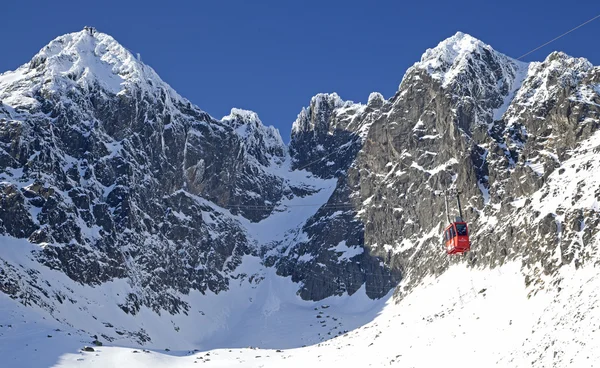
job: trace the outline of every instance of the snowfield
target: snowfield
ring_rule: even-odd
[[[7,367],[197,367],[200,362],[203,367],[327,367],[335,366],[370,367],[394,366],[411,367],[459,366],[464,367],[532,367],[564,366],[592,367],[600,361],[600,308],[598,268],[592,267],[578,269],[563,267],[561,289],[552,288],[530,296],[524,284],[519,262],[512,262],[491,270],[470,269],[461,264],[453,266],[439,278],[429,280],[396,305],[391,295],[377,302],[369,301],[362,290],[352,297],[334,298],[316,303],[304,302],[289,294],[281,293],[281,286],[266,282],[254,304],[238,323],[225,329],[229,336],[206,347],[164,350],[176,345],[176,341],[162,341],[164,348],[145,349],[115,345],[96,347],[94,352],[82,352],[83,345],[91,345],[92,338],[67,330],[56,331],[57,323],[14,302],[4,295],[0,296],[0,354]],[[207,326],[198,321],[186,324],[200,335]],[[166,335],[172,335],[169,326],[163,325]],[[319,333],[328,338],[318,343]],[[344,334],[332,338],[342,328]]]

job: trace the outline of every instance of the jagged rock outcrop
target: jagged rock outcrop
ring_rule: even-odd
[[[470,36],[459,33],[427,52],[405,75],[399,90],[381,112],[389,118],[374,123],[370,128],[366,143],[358,158],[358,165],[365,174],[361,176],[361,197],[368,201],[363,217],[365,224],[365,242],[375,255],[391,257],[390,265],[404,271],[406,277],[399,292],[411,290],[426,275],[436,275],[444,271],[450,263],[463,261],[457,257],[448,257],[444,254],[439,235],[446,220],[443,197],[437,192],[451,187],[461,191],[467,219],[471,224],[473,248],[464,260],[474,267],[494,266],[508,259],[522,258],[525,280],[539,279],[539,271],[552,276],[569,260],[581,262],[597,249],[595,224],[599,213],[587,210],[583,203],[574,200],[566,214],[555,207],[538,210],[547,200],[531,201],[533,194],[551,192],[558,175],[556,171],[566,161],[583,153],[577,149],[599,130],[597,69],[584,60],[553,52],[543,63],[524,64],[510,59]],[[578,242],[580,256],[572,256],[572,239],[582,229],[561,227],[562,218],[578,218],[588,231],[587,242]],[[550,248],[558,245],[562,250],[558,262]],[[588,175],[596,171],[588,166]]]
[[[353,294],[364,285],[367,295],[373,298],[383,297],[400,279],[400,272],[392,272],[382,265],[382,259],[371,255],[365,248],[364,237],[364,225],[358,215],[360,203],[354,195],[360,186],[359,176],[354,167],[357,155],[363,146],[366,134],[373,121],[373,112],[385,102],[380,94],[372,94],[366,106],[343,100],[336,94],[320,94],[312,98],[308,108],[303,108],[293,125],[290,149],[294,168],[307,170],[323,178],[332,178],[336,181],[335,188],[328,200],[304,225],[292,242],[283,243],[279,252],[269,257],[268,261],[276,266],[279,273],[284,276],[292,276],[293,281],[302,281],[300,295],[306,299],[319,300],[331,295]]]

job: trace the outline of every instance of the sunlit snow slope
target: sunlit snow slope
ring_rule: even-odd
[[[333,305],[327,308],[315,303],[312,315],[291,310],[285,311],[285,320],[258,328],[264,321],[248,321],[246,328],[236,330],[239,341],[259,341],[262,336],[278,336],[278,342],[269,344],[271,349],[256,349],[233,343],[223,349],[187,351],[144,350],[138,348],[96,347],[94,352],[76,352],[86,342],[80,337],[66,336],[67,331],[54,331],[48,321],[32,320],[28,314],[11,316],[11,328],[2,322],[2,343],[0,350],[4,360],[12,367],[52,366],[61,367],[195,367],[199,363],[208,367],[329,367],[334,366],[367,367],[398,366],[413,367],[462,366],[540,367],[559,366],[593,367],[600,359],[598,330],[600,318],[600,282],[597,268],[572,269],[567,267],[561,272],[563,291],[550,290],[528,299],[517,261],[493,270],[475,270],[453,265],[441,278],[426,280],[422,286],[397,305],[390,298],[379,313],[353,311],[358,316],[375,318],[362,327],[325,342],[304,347],[276,349],[297,341],[309,323],[318,325],[318,314],[329,325],[353,304],[357,306],[365,302],[344,300],[344,307]],[[2,302],[4,313],[8,303]]]

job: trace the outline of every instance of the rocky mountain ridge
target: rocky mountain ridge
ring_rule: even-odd
[[[73,282],[97,288],[123,281],[128,285],[115,300],[122,312],[130,316],[146,313],[176,315],[198,313],[187,295],[223,295],[238,285],[251,289],[266,281],[267,268],[296,283],[298,295],[305,300],[321,300],[333,296],[352,295],[361,289],[371,298],[381,298],[394,288],[399,299],[419,285],[425,277],[440,275],[452,263],[465,262],[472,267],[492,267],[511,259],[522,259],[523,278],[533,292],[560,283],[559,267],[595,262],[599,240],[598,192],[585,176],[596,178],[600,115],[600,68],[562,53],[552,53],[543,62],[523,63],[503,55],[477,39],[460,32],[430,49],[407,71],[397,93],[387,101],[378,93],[371,94],[366,105],[343,101],[336,93],[315,95],[293,124],[290,146],[286,147],[276,129],[264,126],[255,113],[237,109],[218,121],[178,94],[109,35],[84,31],[58,37],[20,68],[0,75],[0,232],[8,239],[24,239],[38,247],[29,253],[39,265],[66,275]],[[77,304],[78,295],[37,276],[41,271],[18,263],[0,252],[0,291],[26,305],[37,305],[59,320],[63,303]],[[466,257],[448,257],[441,247],[440,232],[446,221],[442,189],[460,189],[474,247]],[[154,337],[129,331],[139,344]],[[121,335],[109,329],[103,333],[113,339]]]

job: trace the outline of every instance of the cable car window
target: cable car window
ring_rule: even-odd
[[[465,236],[467,235],[467,228],[466,224],[456,224],[456,230],[458,234],[458,235]]]
[[[451,238],[453,238],[457,235],[456,234],[454,227],[452,227],[450,228]]]

